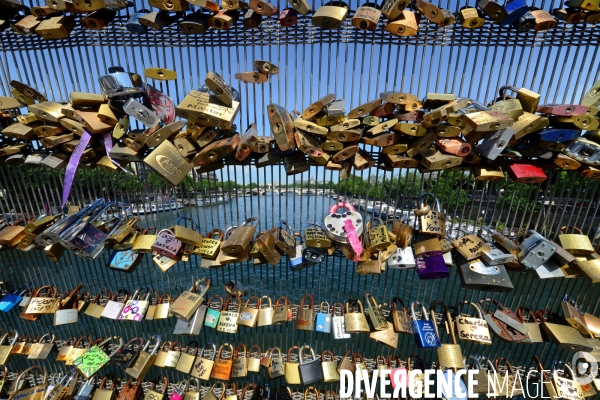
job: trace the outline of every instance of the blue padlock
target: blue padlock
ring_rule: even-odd
[[[545,128],[540,131],[536,133],[540,140],[549,142],[566,143],[577,138],[581,135],[581,130],[571,129]]]
[[[305,247],[301,244],[296,245],[295,256],[291,257],[288,254],[289,263],[291,271],[296,271],[304,269],[308,267],[317,264],[314,262],[306,259],[303,251]]]
[[[417,347],[422,348],[437,348],[442,346],[435,326],[435,322],[429,319],[429,314],[425,306],[419,302],[413,302],[411,305],[411,311],[412,319],[411,324]],[[423,319],[417,320],[415,308],[416,305],[421,306]]]
[[[141,10],[132,14],[132,15],[126,23],[125,26],[128,31],[135,34],[142,34],[147,32],[146,27],[139,22],[139,17],[148,13],[149,11],[145,10]]]
[[[529,11],[529,8],[524,0],[514,0],[507,3],[504,8],[507,13],[507,18],[500,25],[509,25],[518,22],[521,17],[527,12]]]
[[[5,294],[0,300],[0,311],[6,312],[6,313],[10,311],[23,300],[23,295],[27,293],[29,289],[29,285],[25,285],[20,288],[10,293]]]

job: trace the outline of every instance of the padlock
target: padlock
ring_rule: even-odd
[[[260,348],[256,343],[249,348],[247,353],[246,353],[248,357],[247,360],[247,367],[249,372],[259,372],[260,370],[262,353]],[[255,348],[257,349],[256,353],[257,357],[253,357],[253,352],[251,351]]]
[[[531,235],[524,240],[523,240],[516,255],[521,265],[529,269],[537,269],[540,265],[549,260],[556,251],[557,247],[549,242],[548,240],[538,233],[530,229],[527,233]]]
[[[192,376],[201,380],[209,380],[214,364],[214,360],[217,354],[216,346],[212,343],[207,343],[201,348],[192,368],[191,373]],[[205,354],[206,350],[208,353],[207,346],[212,349],[212,355]]]
[[[437,319],[435,308],[440,304],[444,310],[444,314],[442,318],[447,331],[450,335],[452,342],[451,344],[440,343],[440,347],[437,348],[437,352],[439,363],[439,367],[450,368],[464,368],[465,366],[460,346],[457,342],[454,331],[454,322],[452,319],[449,308],[442,301],[435,301],[430,304],[431,319],[434,323],[434,327],[438,330]],[[437,332],[438,337],[440,337],[439,330]]]
[[[488,381],[488,372],[494,373],[493,364],[491,369],[487,370],[484,369],[481,364],[479,358],[472,356],[468,356],[468,359],[474,360],[474,368],[475,370],[473,374],[468,374],[464,376],[465,383],[473,390],[473,393],[482,394],[487,394],[490,388],[490,385]]]
[[[296,329],[301,330],[313,331],[314,329],[315,312],[314,305],[314,298],[311,294],[307,294],[302,297],[300,301],[296,323]],[[308,305],[304,303],[307,299],[309,301]],[[309,308],[303,308],[307,305]]]
[[[583,234],[583,233],[580,229],[576,227],[572,227],[574,234],[566,234],[569,227],[562,227],[561,230],[562,233],[558,236],[561,246],[566,250],[572,254],[578,256],[585,256],[590,254],[594,252],[594,249],[592,245],[588,236]]]
[[[296,351],[299,353],[299,346],[291,346],[288,350],[287,354],[287,358],[285,364],[285,380],[288,385],[296,385],[301,384],[301,381],[299,367],[299,354],[293,353]]]
[[[345,302],[345,311],[343,316],[344,320],[344,329],[346,333],[366,333],[370,332],[369,326],[365,315],[362,303],[357,299],[351,299]]]
[[[452,244],[459,254],[463,256],[467,261],[470,260],[481,257],[484,252],[488,252],[490,249],[488,245],[478,236],[474,234],[464,236],[453,241]]]
[[[335,204],[330,208],[329,213],[326,217],[324,223],[327,233],[331,238],[341,243],[346,243],[350,242],[356,253],[361,254],[362,247],[358,238],[362,233],[363,229],[363,224],[362,217],[359,213],[355,211],[353,206],[348,203],[340,203]],[[348,210],[346,213],[338,213],[340,208],[344,208]]]
[[[395,19],[387,23],[385,29],[393,35],[398,36],[415,36],[418,30],[420,19],[420,15],[404,8],[398,15]],[[397,0],[396,3],[404,4],[403,0]]]
[[[9,359],[13,353],[14,348],[16,343],[19,336],[18,332],[14,331],[14,332],[8,332],[3,335],[0,339],[0,362],[5,366]],[[14,337],[9,342],[9,336],[12,333]]]
[[[241,309],[237,321],[237,325],[243,325],[251,328],[255,326],[259,311],[261,302],[257,296],[250,296],[244,305]],[[254,305],[250,304],[251,300],[254,300]]]
[[[152,293],[152,290],[150,286],[143,286],[136,290],[131,298],[126,301],[124,306],[118,318],[120,320],[141,321],[144,317],[148,309],[149,305],[149,300]],[[144,296],[143,299],[139,296]]]
[[[277,346],[271,349],[269,356],[268,374],[270,379],[274,379],[285,375],[284,363],[281,355],[281,351]],[[274,354],[277,350],[277,357],[274,357]]]
[[[538,310],[535,314],[537,318],[541,321],[541,325],[545,333],[550,339],[553,342],[559,347],[571,351],[584,351],[588,352],[593,350],[595,348],[589,344],[576,329],[571,326],[550,322],[557,318],[552,314],[549,315],[550,321],[545,318],[544,314],[548,310]]]
[[[592,333],[588,330],[585,319],[582,312],[580,311],[578,306],[573,299],[569,299],[569,295],[565,294],[561,303],[561,308],[563,312],[565,319],[573,328],[577,329],[580,333],[585,334],[589,334]]]
[[[211,378],[226,381],[230,380],[233,366],[233,355],[234,357],[233,347],[229,343],[225,343],[220,346],[214,365],[211,372]],[[224,347],[229,348],[229,357],[225,358],[222,352]]]
[[[142,337],[136,338],[134,337],[121,348],[111,359],[111,363],[120,366],[128,367],[132,366],[135,362],[137,358],[145,343],[145,339]],[[134,342],[138,341],[137,347],[137,351],[134,347]]]
[[[167,391],[169,384],[168,378],[164,376],[159,376],[157,379],[151,382],[151,386],[147,389],[144,395],[144,400],[162,400],[166,397]],[[160,391],[158,390],[157,385],[162,379],[163,389]],[[177,393],[177,388],[174,392]],[[172,395],[169,399],[170,400],[172,399]]]
[[[260,300],[260,308],[258,313],[257,322],[257,326],[267,326],[272,325],[273,321],[273,315],[274,311],[271,299],[269,296],[262,296]]]
[[[513,24],[519,21],[519,19],[529,11],[529,8],[524,0],[511,0],[504,5],[504,9],[507,13],[507,17],[502,21],[501,25],[506,25]]]
[[[430,320],[426,307],[419,302],[413,302],[411,305],[411,315],[412,319],[411,323],[413,334],[418,348],[439,348],[441,345],[434,322]],[[422,320],[417,320],[415,306],[421,306]]]
[[[273,313],[273,324],[277,324],[280,325],[287,322],[292,319],[292,312],[290,307],[288,297],[282,296],[276,301]],[[283,305],[281,303],[283,299]]]
[[[59,350],[56,359],[55,357],[55,361],[64,362],[68,359],[70,352],[73,350],[74,346],[75,341],[76,343],[77,338],[75,337],[71,337],[66,340],[63,345]]]
[[[240,316],[242,305],[241,300],[239,296],[234,297],[230,295],[227,299],[223,305],[220,316],[217,326],[216,330],[222,332],[233,333],[237,332],[238,325],[238,321]],[[236,309],[230,312],[229,307],[231,300],[235,300],[237,304]]]
[[[499,264],[493,265],[488,265],[480,258],[473,259],[468,261],[461,256],[457,262],[459,265],[459,274],[462,286],[469,289],[475,290],[495,292],[505,292],[512,291],[514,287],[504,265]]]
[[[39,35],[46,40],[51,39],[62,39],[67,38],[75,27],[75,22],[74,15],[63,16],[59,16],[51,17],[42,21],[36,28],[35,33]]]
[[[488,325],[485,319],[483,319],[480,307],[475,303],[466,300],[459,303],[456,309],[455,324],[456,322],[456,332],[461,340],[474,342],[491,345],[492,343]],[[462,313],[464,305],[473,307],[476,313],[474,316],[467,316]]]
[[[480,11],[475,8],[464,6],[459,11],[458,18],[461,25],[465,28],[472,29],[476,29],[482,27],[485,21],[482,14],[480,14]]]
[[[506,9],[499,4],[491,0],[479,0],[476,5],[488,16],[496,23],[501,24],[505,21],[508,16]]]
[[[320,361],[316,358],[313,348],[307,345],[305,345],[300,348],[299,353],[299,374],[302,385],[308,385],[320,381],[324,379],[323,369]],[[311,361],[306,359],[304,353],[305,350],[310,350],[312,357]]]
[[[78,372],[84,377],[88,379],[94,375],[105,365],[110,361],[111,357],[115,355],[122,347],[124,343],[123,338],[116,336],[112,336],[102,342],[100,338],[87,350],[77,358],[73,360],[73,364]],[[103,349],[106,344],[113,340],[118,340],[118,346],[110,354],[106,354]]]
[[[107,379],[108,378],[104,377],[94,392],[92,400],[113,400],[115,396],[115,385],[114,381],[111,381],[111,385],[110,389],[105,387]]]
[[[513,27],[519,32],[526,32],[532,29],[536,26],[536,18],[531,12],[527,11],[523,16],[521,16],[517,22],[513,23]]]
[[[352,25],[358,29],[365,30],[374,30],[377,26],[381,15],[381,11],[377,8],[371,6],[371,3],[366,3],[359,7],[358,7],[352,19]]]
[[[248,246],[252,241],[256,232],[256,226],[258,225],[259,219],[255,217],[251,217],[243,222],[241,226],[234,230],[230,237],[221,243],[221,253],[228,255],[235,255],[248,250]]]
[[[179,295],[175,301],[170,305],[170,313],[178,318],[188,321],[194,314],[203,302],[206,295],[211,285],[210,279],[203,278],[200,280],[195,282],[193,286],[187,291],[185,291]]]
[[[207,304],[207,308],[205,320],[203,324],[212,328],[216,328],[220,317],[220,311],[223,306],[223,300],[220,295],[215,294],[210,298],[208,299]],[[215,303],[217,304],[217,308],[212,308]]]
[[[523,324],[527,327],[528,331],[525,339],[520,343],[527,343],[525,344],[536,343],[540,343],[546,341],[541,331],[541,327],[537,320],[536,316],[533,312],[529,310],[529,316],[530,322],[526,322],[523,316],[523,307],[519,307],[517,310],[517,316],[521,322]]]
[[[324,30],[335,29],[340,29],[348,14],[348,6],[344,3],[338,2],[335,6],[333,1],[324,4],[315,11],[312,18],[312,24],[319,27]]]
[[[366,312],[369,316],[371,323],[376,331],[382,331],[388,329],[388,323],[383,314],[382,308],[371,294],[365,292],[364,294],[365,300],[367,305]]]
[[[32,346],[31,350],[28,355],[27,359],[37,359],[39,360],[46,359],[55,347],[55,342],[54,344],[55,339],[54,335],[49,333],[44,335]],[[49,341],[44,343],[44,338],[49,337]]]
[[[397,18],[401,15],[403,10],[407,7],[409,3],[405,0],[386,0],[381,7],[381,12],[391,20],[395,20]],[[367,114],[370,111],[366,111]]]
[[[421,207],[415,210],[415,214],[419,217],[420,232],[427,235],[440,236],[446,231],[445,224],[446,218],[441,209],[441,205],[435,196],[430,193],[425,193],[420,196],[420,201]],[[434,199],[435,210],[431,210],[429,206],[424,203],[428,196]]]
[[[564,368],[566,369],[561,376],[556,368],[558,361],[555,360],[552,365],[552,379],[556,391],[557,397],[572,400],[580,400],[584,399],[584,393],[582,387],[577,378],[574,372],[568,364],[569,363],[564,363]],[[565,376],[568,371],[569,377]]]
[[[478,303],[484,311],[483,304],[488,303],[494,303],[497,307],[494,313],[490,311],[485,313],[484,318],[488,324],[489,328],[503,340],[509,342],[519,342],[523,340],[528,331],[527,327],[523,325],[515,314],[496,300],[488,299],[480,299]]]
[[[9,392],[8,399],[20,398],[31,399],[40,399],[45,398],[45,394],[48,390],[49,386],[47,383],[47,373],[45,368],[36,365],[24,369],[16,378],[8,392]],[[32,369],[40,369],[42,372],[42,379],[40,384],[33,386],[23,389],[23,381]],[[7,378],[6,374],[4,379]]]

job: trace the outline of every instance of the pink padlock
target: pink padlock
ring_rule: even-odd
[[[167,229],[163,229],[158,233],[157,238],[151,247],[152,251],[156,252],[161,255],[171,258],[175,258],[182,246],[182,242],[175,238],[174,234],[171,230]]]

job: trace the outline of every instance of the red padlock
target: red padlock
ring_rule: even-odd
[[[289,27],[294,26],[297,22],[297,16],[298,14],[296,10],[292,8],[286,8],[279,14],[279,18],[280,24],[283,27]]]
[[[523,183],[530,184],[543,182],[547,177],[543,170],[540,168],[531,164],[523,163],[515,163],[508,166],[507,171],[510,178],[516,183]]]

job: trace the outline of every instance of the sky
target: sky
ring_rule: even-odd
[[[251,122],[256,122],[261,135],[271,135],[265,110],[268,104],[274,103],[299,112],[328,92],[344,99],[347,111],[378,96],[383,91],[405,91],[424,98],[428,92],[450,92],[486,103],[494,98],[499,87],[507,84],[528,88],[542,94],[542,103],[577,103],[587,88],[600,78],[598,45],[580,45],[581,39],[596,43],[599,28],[559,24],[554,32],[517,34],[513,29],[486,24],[482,30],[466,30],[450,27],[443,29],[421,23],[422,33],[410,40],[394,37],[385,31],[369,32],[355,31],[348,18],[342,31],[322,31],[329,44],[318,42],[320,32],[306,18],[294,29],[278,29],[275,22],[265,23],[259,31],[238,30],[235,37],[224,31],[211,31],[205,36],[187,37],[172,29],[169,33],[148,32],[146,39],[164,45],[151,47],[138,45],[138,38],[123,28],[124,17],[108,30],[83,32],[92,45],[84,46],[56,41],[49,43],[56,48],[28,51],[11,50],[37,43],[47,44],[40,38],[26,38],[5,31],[1,36],[0,63],[0,95],[10,95],[8,81],[15,79],[31,84],[52,100],[67,101],[72,90],[101,93],[97,77],[106,74],[108,66],[119,65],[142,76],[145,68],[160,67],[176,70],[179,78],[174,81],[147,81],[168,95],[177,103],[192,89],[199,89],[208,70],[217,72],[241,94],[241,109],[236,121],[239,133],[243,133]],[[252,71],[252,62],[257,59],[268,60],[280,66],[280,72],[264,84],[247,84],[233,79],[236,72]],[[252,167],[235,167],[248,183],[263,173]],[[558,1],[543,0],[528,4],[548,10],[562,6]],[[455,12],[466,3],[441,0],[441,5]],[[241,45],[222,47],[210,45],[226,38]],[[147,6],[136,0],[132,9],[120,11],[121,16]],[[276,5],[281,9],[288,6],[286,1],[279,0]],[[569,45],[553,46],[561,41],[572,41]],[[359,6],[358,2],[349,2],[351,10]],[[320,5],[320,1],[312,0],[313,10]],[[308,43],[285,44],[286,40]],[[463,45],[455,45],[461,35]],[[251,42],[269,45],[244,45]],[[312,168],[312,180],[318,170]],[[426,41],[426,46],[413,44]],[[318,169],[319,180],[324,171]]]

